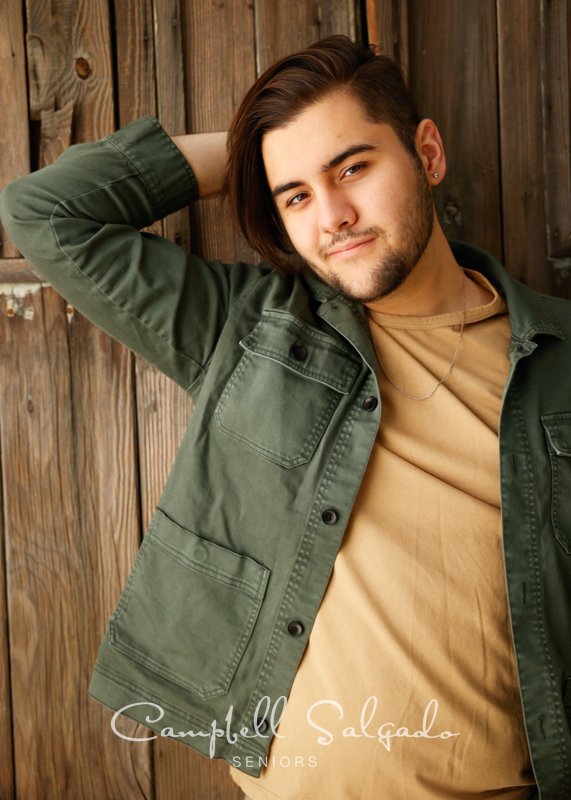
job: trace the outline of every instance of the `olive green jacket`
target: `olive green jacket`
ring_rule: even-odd
[[[281,698],[287,697],[314,623],[382,418],[379,370],[362,304],[346,300],[306,268],[294,275],[281,274],[266,264],[225,264],[189,255],[174,243],[137,230],[196,199],[198,190],[190,167],[155,119],[143,118],[101,141],[71,147],[53,165],[9,185],[1,195],[2,220],[23,254],[71,304],[97,325],[168,375],[194,397],[195,409],[125,589],[112,616],[93,671],[90,694],[159,734],[182,733],[178,741],[227,760],[240,754],[243,771],[258,776],[279,718]],[[457,261],[486,275],[506,299],[511,323],[510,367],[502,402],[499,449],[506,586],[527,736],[536,780],[543,800],[570,800],[571,786],[571,302],[536,293],[510,277],[492,257],[470,246],[452,243]],[[339,630],[341,647],[348,632]]]

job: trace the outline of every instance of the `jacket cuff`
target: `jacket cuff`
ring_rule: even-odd
[[[146,185],[154,206],[155,218],[161,218],[188,205],[192,201],[199,198],[199,190],[195,175],[185,158],[155,117],[143,116],[103,139],[121,152],[133,165]]]

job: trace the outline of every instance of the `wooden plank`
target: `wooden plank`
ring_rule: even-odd
[[[407,80],[409,72],[409,38],[408,21],[409,15],[408,0],[401,0],[397,5],[391,0],[366,0],[366,18],[369,43],[377,45],[380,52],[393,58],[399,63]]]
[[[134,392],[133,357],[127,349],[97,328],[67,304],[68,336],[70,350],[71,396],[76,454],[76,483],[79,502],[78,531],[87,545],[81,564],[85,586],[81,604],[76,603],[75,614],[76,624],[82,627],[82,648],[85,652],[78,675],[81,679],[81,703],[84,729],[89,729],[89,751],[84,754],[82,790],[87,797],[113,797],[146,798],[150,796],[152,783],[152,750],[147,742],[134,744],[116,737],[111,728],[112,711],[87,697],[86,686],[108,619],[120,596],[137,555],[141,533],[139,501],[136,428],[133,400]],[[119,728],[128,736],[148,737],[148,729],[123,719]]]
[[[498,67],[500,94],[501,175],[505,261],[510,271],[515,277],[539,291],[550,293],[554,290],[553,277],[547,263],[546,219],[545,198],[546,186],[543,150],[541,75],[543,56],[541,42],[541,16],[539,3],[521,3],[516,0],[497,0],[498,28]]]
[[[477,3],[466,3],[461,0],[409,0],[410,52],[410,87],[421,116],[434,119],[442,135],[447,161],[447,175],[434,194],[436,207],[445,233],[449,238],[472,242],[502,258],[501,209],[499,187],[499,162],[496,71],[496,35],[495,0],[483,0]]]
[[[4,259],[0,259],[0,283],[41,283],[45,282],[42,276],[25,259],[19,258],[8,258]]]
[[[41,133],[39,166],[42,167],[55,161],[72,142],[72,126],[74,106],[73,101],[69,101],[57,110],[44,110],[40,111]]]
[[[2,495],[2,481],[0,481],[0,730],[2,734],[0,738],[0,797],[8,799],[14,797],[15,792],[12,735],[12,712],[10,682],[9,646],[9,633],[6,588],[6,571],[4,522],[7,518]],[[0,463],[8,464],[2,459],[3,451],[1,429],[0,425]],[[0,358],[2,350],[0,345]]]
[[[184,77],[184,67],[182,43],[182,25],[180,0],[153,0],[156,38],[155,43],[156,60],[158,119],[171,136],[186,133]],[[186,249],[190,249],[190,224],[188,211],[184,209],[168,216],[164,221],[164,235]]]
[[[0,5],[0,74],[3,78],[0,82],[0,105],[5,120],[9,120],[9,124],[0,126],[0,152],[3,156],[0,160],[0,189],[12,180],[30,172],[30,156],[27,101],[24,36],[21,4],[20,0],[4,0]],[[17,256],[18,252],[0,224],[0,257],[8,258]]]
[[[252,2],[217,3],[205,4],[197,0],[183,0],[184,34],[184,67],[187,98],[186,131],[194,133],[227,130],[239,103],[256,76],[254,50],[254,12]],[[255,261],[257,257],[244,241],[232,224],[228,210],[217,196],[194,203],[190,210],[193,239],[193,250],[207,258],[218,258],[224,261],[233,262],[238,260]]]
[[[270,0],[262,0],[256,3],[257,72],[260,74],[278,59],[288,54],[301,49],[320,39],[333,34],[344,34],[355,40],[361,39],[362,34],[358,6],[353,0],[328,0],[318,3],[307,1],[292,3],[275,3]]]
[[[119,125],[123,126],[143,115],[157,116],[153,6],[152,0],[128,0],[115,5],[114,11],[116,52],[118,113]]]
[[[81,317],[50,288],[37,289],[22,299],[25,283],[9,289],[12,313],[2,316],[2,435],[4,463],[18,463],[6,483],[9,615],[10,619],[15,762],[18,797],[148,797],[151,785],[150,747],[120,740],[110,728],[108,710],[88,697],[87,686],[107,620],[125,583],[137,551],[140,537],[131,354]],[[108,8],[104,0],[71,4],[62,1],[28,3],[31,115],[42,122],[44,162],[52,159],[67,145],[73,130],[75,141],[96,139],[113,129],[113,99]],[[125,722],[126,732],[135,734],[139,726]]]
[[[129,361],[115,342],[111,358],[84,361],[84,375],[73,375],[68,344],[73,315],[67,315],[65,302],[50,288],[26,292],[22,286],[21,302],[14,315],[0,314],[0,383],[1,403],[0,434],[5,491],[7,579],[17,797],[137,797],[144,774],[135,772],[133,752],[104,726],[96,704],[87,699],[87,681],[102,632],[102,611],[108,613],[134,554],[123,540],[136,520],[136,505],[133,426],[125,425],[124,412],[129,403]],[[82,395],[94,397],[99,409],[97,417],[81,403]],[[111,383],[118,380],[126,390],[113,394]],[[122,755],[126,768],[121,770],[117,761]]]
[[[80,612],[86,631],[86,658],[82,675],[88,680],[109,617],[123,589],[139,548],[141,533],[139,500],[133,355],[66,304],[72,387],[71,403],[73,408],[77,455],[77,487],[80,529],[91,544],[90,563],[96,566],[91,584],[89,601]],[[74,113],[74,141],[89,141],[104,135],[114,128],[115,113],[110,69],[111,53],[110,10],[106,0],[84,1],[74,5],[74,15],[66,22],[74,34],[75,71],[78,77]],[[84,796],[147,798],[152,795],[152,746],[145,742],[134,744],[118,738],[111,729],[112,711],[87,697],[87,721],[92,750],[86,771],[92,774],[98,786],[92,790],[85,780]],[[148,730],[123,719],[120,727],[127,735],[147,736]],[[150,77],[141,75],[137,86],[147,88]],[[116,67],[124,66],[118,54]],[[97,112],[98,107],[104,112],[101,119]],[[131,64],[131,74],[138,66]]]
[[[542,61],[545,65],[541,73],[543,136],[546,191],[545,195],[546,209],[548,260],[553,271],[553,287],[557,295],[571,299],[571,79],[571,2],[567,0],[541,0]]]

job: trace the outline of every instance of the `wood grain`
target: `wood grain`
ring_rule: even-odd
[[[472,242],[502,258],[501,198],[499,188],[498,100],[496,80],[496,35],[495,0],[483,0],[477,3],[466,3],[461,0],[409,0],[410,56],[410,87],[421,117],[433,118],[442,135],[447,161],[447,175],[434,194],[437,210],[445,233],[449,238]]]
[[[377,45],[379,52],[395,59],[400,65],[407,80],[409,75],[409,63],[410,53],[408,24],[409,14],[408,0],[401,0],[397,5],[391,0],[366,0],[366,18],[369,43]]]
[[[361,39],[361,28],[357,4],[351,0],[335,0],[276,3],[271,0],[257,0],[256,9],[257,74],[259,74],[279,58],[301,49],[322,38],[335,34],[344,34],[355,40]]]
[[[539,291],[552,292],[554,288],[552,275],[547,267],[546,216],[545,200],[546,182],[543,154],[543,132],[541,86],[541,72],[543,60],[540,3],[521,4],[515,0],[498,0],[498,66],[500,97],[500,122],[502,209],[505,262],[512,275]]]
[[[187,132],[194,133],[227,130],[240,101],[255,78],[254,5],[251,0],[236,0],[230,3],[203,3],[198,0],[185,0],[183,7],[184,41],[184,68],[187,91]],[[233,226],[229,212],[217,196],[194,203],[191,209],[191,223],[193,239],[193,250],[206,258],[217,258],[227,262],[258,260],[256,256]]]
[[[171,136],[186,133],[184,71],[181,9],[179,0],[153,0],[154,16],[158,119]],[[187,249],[191,247],[189,213],[186,208],[167,216],[163,223],[165,236],[174,242]]]
[[[24,35],[21,0],[4,0],[0,5],[0,107],[3,112],[4,120],[9,120],[9,124],[0,126],[0,191],[7,183],[30,172],[30,152],[28,122]],[[0,224],[0,258],[8,258],[18,256],[17,250]]]
[[[546,220],[546,239],[548,262],[552,269],[553,287],[557,295],[571,299],[571,86],[571,2],[567,0],[541,0],[542,60],[544,64],[541,74],[541,87],[544,152]]]
[[[137,524],[132,425],[125,424],[125,405],[129,405],[129,361],[114,343],[115,359],[84,351],[90,336],[78,337],[68,329],[78,322],[67,313],[66,304],[50,287],[25,293],[16,315],[0,315],[1,438],[5,488],[7,587],[10,633],[10,655],[17,798],[51,797],[65,798],[122,796],[136,797],[145,772],[132,766],[136,756],[103,723],[98,706],[87,698],[87,683],[103,627],[133,557],[133,527]],[[112,391],[117,379],[124,391]]]
[[[0,730],[3,734],[0,738],[0,798],[13,798],[15,790],[14,758],[12,736],[12,712],[9,652],[9,630],[7,604],[6,569],[6,538],[4,528],[4,520],[8,519],[7,510],[4,506],[4,501],[2,491],[2,483],[0,480]],[[0,419],[0,459],[3,454],[2,427]],[[2,348],[0,344],[0,359],[2,356]],[[3,400],[2,393],[0,388],[0,399]],[[0,288],[0,301],[3,299]]]
[[[74,116],[73,141],[79,142],[102,137],[113,130],[113,92],[108,4],[103,0],[95,0],[72,3],[67,0],[26,0],[29,103],[31,120],[40,120],[42,111],[56,111],[70,102],[83,113]]]
[[[131,354],[80,316],[50,288],[42,288],[29,296],[6,321],[10,372],[3,375],[7,393],[2,417],[10,462],[19,465],[7,484],[10,527],[6,529],[9,573],[8,594],[17,797],[148,797],[151,791],[151,763],[148,745],[133,745],[118,738],[110,729],[108,710],[88,697],[87,686],[104,629],[136,556],[140,535]],[[32,118],[41,121],[40,164],[56,157],[70,141],[93,140],[113,129],[113,98],[108,4],[86,1],[78,4],[31,2],[28,9],[28,35],[31,84],[30,110]],[[136,731],[137,725],[126,724],[127,731]]]
[[[40,114],[41,126],[41,134],[39,166],[42,167],[55,161],[72,142],[72,126],[74,105],[71,99],[58,110],[42,110]]]
[[[83,602],[76,606],[76,622],[81,626],[82,655],[80,677],[88,680],[109,617],[119,598],[135,560],[140,543],[141,529],[138,476],[133,355],[67,305],[66,310],[71,380],[70,402],[73,413],[73,429],[75,442],[76,488],[78,499],[78,532],[86,545],[82,565],[84,576]],[[111,728],[111,710],[86,697],[86,687],[82,685],[81,706],[87,701],[87,714],[82,726],[89,734],[91,750],[86,765],[90,778],[84,777],[82,786],[90,796],[144,798],[150,795],[152,770],[151,747],[148,743],[131,743],[116,737]],[[127,720],[121,720],[121,730],[132,736],[147,736],[148,730]]]
[[[44,281],[43,277],[25,259],[19,258],[8,258],[4,259],[0,259],[0,283],[40,283]]]

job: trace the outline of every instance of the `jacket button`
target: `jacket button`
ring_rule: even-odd
[[[338,520],[338,515],[336,511],[332,508],[328,508],[323,511],[321,516],[323,521],[327,524],[335,524]]]
[[[263,734],[269,729],[269,725],[266,719],[260,720],[254,719],[254,729],[258,732]]]
[[[295,636],[300,636],[304,632],[304,628],[303,624],[299,621],[295,620],[296,621],[290,621],[287,628],[290,635]]]
[[[299,344],[293,344],[290,349],[290,355],[294,360],[302,361],[306,359],[307,355],[307,350],[303,345]]]
[[[363,401],[362,406],[364,410],[368,411],[372,411],[377,407],[378,403],[377,398],[373,396],[367,396]]]

